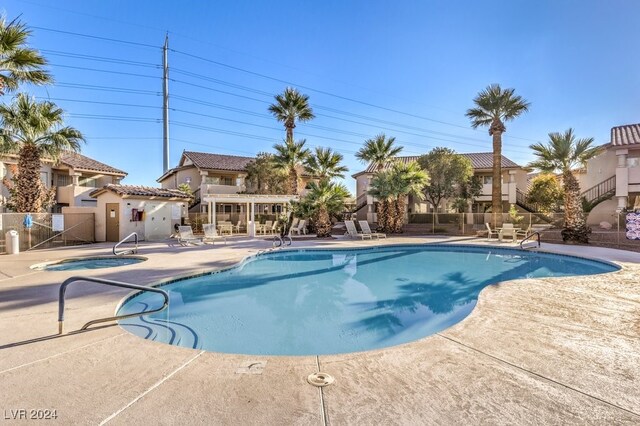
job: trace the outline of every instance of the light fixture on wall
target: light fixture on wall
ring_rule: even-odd
[[[186,184],[190,184],[191,182],[191,177],[187,177],[186,176],[185,181]]]

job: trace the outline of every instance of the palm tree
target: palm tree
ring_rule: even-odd
[[[311,182],[309,185],[309,190],[301,202],[311,214],[314,221],[317,237],[326,237],[331,236],[331,230],[332,226],[331,217],[340,214],[344,209],[344,201],[350,194],[344,185],[332,182],[328,180],[322,180],[319,182]]]
[[[77,152],[80,148],[80,144],[84,139],[80,131],[68,126],[63,126],[63,110],[59,108],[53,103],[48,101],[38,102],[24,94],[18,94],[11,105],[0,105],[0,153],[18,153],[18,176],[14,178],[15,187],[12,196],[12,205],[17,212],[40,212],[45,207],[43,203],[46,198],[46,191],[40,178],[41,158],[45,157],[55,160],[64,152],[69,151]]]
[[[330,180],[336,178],[343,178],[348,169],[346,166],[340,165],[343,159],[343,155],[334,151],[330,148],[316,147],[314,155],[310,155],[305,162],[305,168],[307,172],[321,180]]]
[[[28,47],[26,43],[31,31],[21,22],[15,19],[7,24],[5,16],[0,16],[0,96],[15,90],[23,83],[29,83],[39,85],[50,83],[52,79],[51,75],[42,68],[48,63],[40,54],[37,50]]]
[[[394,146],[395,141],[395,137],[387,138],[385,134],[381,133],[373,138],[366,140],[364,145],[355,155],[360,161],[367,163],[371,163],[376,166],[377,171],[379,172],[383,170],[386,164],[399,154],[404,149],[400,146]]]
[[[286,87],[283,93],[275,96],[275,103],[270,105],[268,109],[277,120],[284,123],[286,130],[286,141],[294,141],[293,130],[296,126],[296,121],[305,122],[311,120],[315,117],[312,109],[309,105],[309,96],[302,94],[292,87]]]
[[[502,210],[502,180],[501,176],[502,146],[502,135],[506,130],[504,122],[512,120],[528,111],[530,104],[520,96],[515,94],[515,89],[502,89],[497,83],[489,86],[478,94],[473,100],[477,107],[466,110],[466,115],[471,121],[472,127],[489,126],[489,133],[493,139],[493,161],[492,194],[492,211],[500,221]]]
[[[420,199],[424,198],[423,190],[424,186],[428,184],[429,178],[428,174],[421,168],[417,162],[405,163],[396,160],[389,169],[378,172],[372,179],[370,187],[369,194],[377,198],[378,202],[378,226],[383,232],[394,233],[398,233],[402,232],[407,195],[412,195]]]
[[[590,138],[577,139],[571,128],[562,133],[550,133],[547,145],[537,143],[530,146],[537,158],[529,164],[529,167],[535,168],[547,173],[561,172],[564,190],[564,208],[565,222],[562,236],[564,241],[573,241],[587,243],[590,230],[587,226],[583,210],[579,184],[574,175],[575,170],[580,167],[584,167],[589,159],[593,158],[601,152],[601,148],[592,146],[594,139]]]
[[[297,195],[298,191],[298,169],[302,167],[302,166],[310,154],[310,151],[304,147],[306,140],[301,140],[295,143],[292,139],[288,139],[282,144],[276,144],[273,148],[277,151],[273,159],[276,167],[284,172],[288,174],[289,188],[291,195]]]

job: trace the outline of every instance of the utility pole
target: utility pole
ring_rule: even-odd
[[[168,62],[168,32],[165,38],[165,42],[163,48],[163,173],[168,171],[170,167],[169,152],[169,108],[168,85],[169,81]]]

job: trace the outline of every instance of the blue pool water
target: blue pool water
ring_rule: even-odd
[[[69,259],[59,262],[51,264],[47,264],[42,266],[37,266],[33,269],[52,271],[61,271],[78,270],[95,269],[108,268],[129,265],[144,261],[146,259],[139,257],[106,257],[102,258],[74,259]]]
[[[554,277],[596,274],[618,270],[610,264],[573,257],[504,249],[463,246],[424,246],[397,246],[362,249],[284,251],[258,256],[228,270],[178,281],[161,287],[170,293],[169,309],[156,314],[124,320],[119,323],[130,332],[145,338],[176,345],[228,353],[272,355],[309,355],[344,353],[386,347],[412,341],[443,330],[464,319],[474,308],[479,293],[484,287],[493,283],[521,278]],[[125,302],[117,313],[124,314],[152,308],[161,305],[161,295],[143,292]]]

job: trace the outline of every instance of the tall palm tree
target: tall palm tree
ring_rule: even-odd
[[[502,134],[506,131],[505,122],[514,119],[528,111],[530,104],[520,96],[515,94],[515,89],[503,89],[497,84],[492,84],[478,94],[473,101],[476,107],[467,110],[466,115],[471,121],[472,127],[489,126],[489,133],[493,139],[492,200],[492,211],[497,218],[501,218],[502,208],[502,180],[501,176],[502,146]]]
[[[315,118],[313,111],[308,102],[310,96],[301,94],[296,88],[286,87],[283,93],[275,96],[275,103],[270,105],[268,109],[277,120],[284,123],[286,131],[286,141],[294,141],[293,130],[296,126],[296,121],[305,122]]]
[[[77,152],[80,148],[80,143],[84,141],[81,132],[72,127],[64,126],[63,111],[50,101],[38,102],[24,94],[18,94],[11,105],[0,105],[0,153],[18,153],[19,157],[18,166],[18,176],[14,181],[15,187],[12,196],[12,204],[17,212],[39,212],[44,209],[43,202],[46,197],[45,190],[40,178],[41,158],[44,157],[56,160],[62,152],[71,151]]]
[[[42,68],[48,63],[37,50],[28,47],[27,40],[31,32],[23,23],[16,19],[7,23],[5,16],[0,16],[0,96],[15,90],[23,83],[29,83],[39,85],[50,83],[52,79],[51,75]]]
[[[288,174],[288,178],[289,190],[291,195],[297,195],[298,191],[298,169],[300,169],[310,154],[310,151],[304,147],[306,140],[301,140],[296,142],[291,139],[287,139],[283,144],[276,144],[273,148],[275,149],[276,153],[273,159],[275,166],[279,169]]]
[[[549,133],[549,140],[547,144],[537,143],[530,146],[537,158],[529,164],[529,167],[535,168],[547,173],[561,172],[564,190],[564,205],[565,223],[562,235],[564,241],[573,241],[587,243],[590,230],[586,224],[580,194],[580,187],[574,173],[577,168],[585,166],[588,160],[601,153],[601,148],[592,146],[594,139],[590,138],[577,139],[571,128],[562,133]]]
[[[382,133],[375,136],[374,138],[366,140],[364,145],[355,155],[360,161],[367,163],[372,163],[375,165],[378,172],[382,171],[387,163],[390,161],[401,152],[403,148],[400,146],[395,146],[395,137],[391,137],[387,138],[385,134]]]
[[[337,152],[335,152],[330,148],[316,147],[314,154],[308,157],[305,163],[305,167],[306,171],[321,180],[330,180],[336,178],[343,178],[348,169],[346,166],[340,165],[343,159],[343,155]]]
[[[344,185],[332,182],[328,180],[322,180],[319,182],[311,182],[309,185],[309,190],[302,202],[306,204],[312,213],[312,217],[314,221],[317,237],[326,237],[331,236],[331,230],[332,226],[331,217],[342,213],[344,209],[344,201],[350,194]]]

